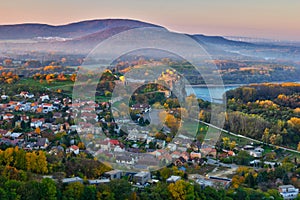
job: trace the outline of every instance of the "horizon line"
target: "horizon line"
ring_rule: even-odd
[[[187,31],[188,32],[173,29],[167,26],[165,26],[155,22],[151,22],[146,20],[142,20],[134,18],[127,18],[113,17],[109,17],[107,18],[95,18],[87,19],[77,20],[61,23],[53,23],[33,21],[29,22],[30,21],[26,22],[6,23],[1,23],[0,21],[0,26],[8,26],[29,25],[44,25],[56,27],[65,26],[73,24],[75,24],[83,22],[95,21],[114,20],[127,20],[134,21],[151,24],[165,28],[170,31],[182,34],[198,35],[211,36],[219,36],[229,40],[240,41],[232,39],[235,37],[249,39],[268,40],[280,42],[300,42],[300,40],[290,39],[283,39],[267,37],[261,37],[246,35],[229,35],[215,34],[211,34],[195,32],[191,32]],[[227,38],[229,37],[234,37],[232,38]]]

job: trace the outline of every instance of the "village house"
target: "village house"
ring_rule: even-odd
[[[151,166],[158,166],[159,164],[159,160],[157,158],[156,159],[154,155],[148,154],[149,155],[144,155],[139,158],[137,162],[138,165],[142,165],[147,166],[146,168],[150,167]]]
[[[116,147],[115,145],[114,152],[116,152],[120,153],[125,152],[125,148],[120,147],[122,146],[117,145]]]
[[[176,183],[178,181],[182,179],[180,178],[182,177],[173,175],[171,176],[170,177],[166,179],[166,181],[168,184],[172,183]]]
[[[264,149],[260,147],[256,147],[256,149],[254,146],[250,145],[245,145],[242,149],[248,152],[249,152],[250,155],[256,158],[261,158],[263,155]]]
[[[212,176],[207,176],[205,177],[201,177],[196,180],[196,184],[197,182],[201,187],[203,190],[206,187],[210,186],[211,187],[221,187],[225,189],[229,187],[232,181],[231,179],[227,178]]]
[[[110,151],[111,149],[111,142],[110,144],[109,139],[105,140],[103,140],[98,142],[99,146],[100,144],[100,149],[106,151]]]
[[[137,129],[133,129],[128,131],[129,132],[127,138],[127,140],[132,141],[138,141],[145,142],[147,139],[148,135],[144,133],[140,133]]]
[[[110,182],[110,179],[97,179],[93,180],[88,180],[88,183],[91,185],[93,185],[106,184]]]
[[[23,136],[23,133],[18,133],[14,132],[10,134],[9,135],[8,137],[12,139],[21,139],[21,136]],[[8,133],[9,133],[9,132],[8,131]],[[6,136],[6,135],[5,134],[5,136]]]
[[[126,154],[122,154],[124,155],[117,155],[116,158],[116,163],[120,164],[124,164],[133,165],[135,162],[134,158],[133,158]]]
[[[1,95],[1,99],[4,100],[8,99],[10,97],[6,95]]]
[[[22,91],[19,95],[24,98],[29,98],[29,99],[34,97],[34,94],[30,93],[26,91]]]
[[[181,156],[175,160],[174,163],[175,166],[179,166],[180,167],[184,165],[185,162],[186,164],[187,160],[186,159]]]
[[[147,171],[143,171],[141,172],[140,172],[134,175],[133,177],[133,181],[137,184],[143,185],[148,181],[151,179],[151,173]]]
[[[191,152],[190,155],[191,160],[192,159],[199,158],[200,160],[201,156],[201,153],[195,152]]]
[[[169,149],[169,151],[173,151],[171,152],[176,151],[177,147],[177,145],[173,143],[169,143],[167,146],[167,149]]]
[[[45,121],[45,119],[43,118],[37,119],[39,118],[35,118],[31,119],[30,127],[31,126],[33,128],[41,127]]]
[[[211,157],[216,158],[217,152],[215,148],[209,147],[205,147],[207,148],[201,148],[200,152],[202,153],[203,157],[208,156],[213,156]]]
[[[117,169],[113,170],[112,170],[104,173],[104,177],[105,177],[111,180],[117,179],[121,179],[122,175],[123,172],[120,170],[115,170]]]
[[[48,138],[38,138],[35,146],[37,147],[35,148],[42,149],[46,149],[48,147],[49,143],[49,142]]]
[[[72,153],[72,152],[77,155],[78,155],[80,151],[79,152],[79,147],[75,145],[73,145],[69,147],[67,151],[68,152]]]
[[[297,197],[299,193],[299,189],[294,187],[293,185],[281,185],[283,186],[279,186],[278,190],[281,195],[284,199],[285,200],[291,200],[297,198]]]
[[[165,140],[158,140],[157,138],[156,143],[156,147],[161,149],[165,148],[166,142]]]
[[[52,112],[54,109],[53,105],[49,103],[43,103],[42,105],[43,111],[41,112],[45,113]]]
[[[50,99],[49,95],[43,95],[39,97],[39,98],[41,102],[47,101],[51,100]]]
[[[138,111],[142,113],[143,112],[150,112],[151,110],[151,106],[148,104],[135,104],[131,106],[131,110],[133,110]]]
[[[14,118],[14,115],[10,113],[5,113],[3,116],[3,120],[10,120]]]
[[[83,183],[83,179],[79,177],[74,177],[70,178],[66,178],[62,179],[62,183],[66,184],[75,183],[76,182]]]

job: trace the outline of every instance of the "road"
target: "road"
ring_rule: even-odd
[[[281,146],[270,144],[262,143],[264,142],[255,139],[238,134],[236,134],[232,132],[230,132],[222,128],[216,126],[212,124],[199,120],[197,120],[201,123],[216,129],[229,134],[229,135],[233,135],[232,136],[241,138],[261,144],[267,145],[271,147],[280,149],[291,152],[295,153],[300,154],[300,152],[296,150],[288,148]]]

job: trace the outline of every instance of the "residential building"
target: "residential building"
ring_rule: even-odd
[[[77,155],[78,153],[79,155],[79,147],[75,145],[71,145],[73,146],[70,146],[70,152],[72,152]]]
[[[97,179],[93,180],[88,180],[89,184],[92,185],[96,185],[108,183],[110,182],[110,179]]]
[[[181,177],[179,176],[175,176],[173,175],[171,176],[167,179],[166,180],[167,183],[175,183],[180,180],[181,180]]]
[[[143,172],[140,172],[134,175],[133,177],[133,181],[138,184],[144,185],[147,181],[151,179],[151,173],[146,171],[141,171]]]
[[[62,183],[68,184],[78,182],[83,183],[83,179],[79,177],[74,177],[72,178],[64,178],[62,181]]]
[[[121,179],[122,175],[123,172],[120,170],[112,170],[107,172],[106,173],[105,171],[104,176],[111,180],[116,179]]]
[[[284,199],[285,200],[289,200],[297,198],[297,197],[299,193],[299,189],[294,187],[293,185],[281,185],[283,186],[279,186],[278,191],[279,189],[279,192],[282,196]]]

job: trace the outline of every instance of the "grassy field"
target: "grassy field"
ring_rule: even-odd
[[[62,93],[68,96],[72,96],[74,82],[70,81],[71,80],[61,81],[55,80],[48,84],[46,80],[43,80],[41,83],[40,80],[36,80],[32,78],[24,78],[19,81],[18,84],[21,84],[33,87],[39,87],[44,88],[51,91],[55,92],[59,90],[61,90],[61,94]]]
[[[72,87],[74,83],[75,82],[73,82],[69,80],[64,81],[60,81],[56,80],[50,83],[47,83],[47,81],[43,80],[42,84],[39,80],[35,80],[32,78],[25,78],[23,79],[22,79],[17,83],[22,84],[34,86],[38,86],[37,85],[48,88],[53,89],[51,88],[58,89],[63,89],[68,87]]]

